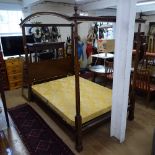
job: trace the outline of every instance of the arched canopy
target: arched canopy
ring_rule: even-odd
[[[59,13],[53,12],[38,12],[34,13],[28,16],[23,20],[21,21],[20,26],[22,26],[32,19],[39,16],[44,15],[53,15],[67,20],[70,21],[72,20],[70,16],[64,15]]]
[[[100,21],[105,22],[103,21],[108,22],[116,22],[116,17],[114,16],[102,16],[98,17],[88,16],[81,16],[79,15],[75,16],[75,14],[72,16],[70,16],[62,14],[55,12],[37,12],[35,13],[34,13],[28,16],[23,20],[21,21],[20,26],[22,26],[32,19],[38,17],[38,16],[47,15],[53,15],[64,19],[68,21],[72,21],[76,19],[78,21]]]

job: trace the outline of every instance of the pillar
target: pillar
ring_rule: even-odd
[[[123,142],[125,139],[126,126],[127,116],[128,99],[129,89],[130,73],[131,69],[132,51],[133,45],[134,29],[136,13],[136,1],[138,0],[118,0],[117,5],[117,12],[116,25],[115,44],[115,48],[114,69],[113,89],[112,102],[112,106],[111,125],[111,129],[110,134],[121,142]]]

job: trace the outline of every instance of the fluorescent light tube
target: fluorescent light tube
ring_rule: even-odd
[[[148,1],[150,2],[145,2],[137,3],[136,6],[140,6],[145,5],[155,4],[155,1]]]

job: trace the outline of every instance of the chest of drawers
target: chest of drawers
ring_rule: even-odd
[[[23,73],[23,59],[21,58],[11,58],[13,59],[9,59],[5,61],[7,72],[9,84],[10,90],[13,89],[19,88],[22,87],[23,75],[22,77]]]

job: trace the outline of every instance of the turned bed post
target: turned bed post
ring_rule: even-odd
[[[74,51],[74,24],[72,24],[71,27],[71,41],[72,53],[71,52],[72,63],[73,67],[75,65],[74,60],[74,54],[75,56]]]
[[[8,114],[7,109],[6,100],[3,86],[3,77],[1,76],[0,79],[0,90],[1,98],[4,109],[5,116],[7,124],[7,127],[10,127]],[[1,74],[2,75],[1,70],[0,71],[0,76]]]
[[[27,43],[26,38],[25,29],[25,25],[24,24],[20,26],[22,26],[23,43],[23,45],[25,53],[25,60],[23,66],[23,86],[21,87],[24,87],[24,80],[26,80],[27,85],[28,83],[28,99],[29,101],[31,97],[29,96],[31,96],[31,92],[30,88],[31,88],[29,81],[27,81],[29,79],[24,79],[24,75],[27,74],[27,76],[25,77],[29,78],[27,77],[28,75],[28,64],[29,60],[28,55],[28,51],[26,45],[26,41]],[[22,88],[22,96],[27,99],[27,98],[24,93],[24,89],[23,91],[24,88]]]
[[[22,25],[22,29],[23,41],[23,45],[25,53],[25,59],[27,63],[28,61],[28,56],[26,48],[26,38],[25,31],[25,27],[26,26]]]
[[[82,124],[82,119],[80,113],[80,93],[79,78],[79,68],[78,53],[77,49],[78,37],[78,26],[76,17],[78,16],[77,11],[77,6],[75,6],[74,9],[75,9],[75,13],[74,15],[75,17],[74,22],[75,26],[74,39],[75,59],[75,64],[74,68],[75,72],[75,91],[76,105],[76,109],[75,124],[76,140],[76,148],[79,153],[83,148],[82,145],[82,134],[81,130]]]
[[[133,79],[133,83],[131,87],[131,91],[130,106],[128,119],[130,120],[133,120],[134,118],[135,104],[135,93],[136,81],[137,71],[139,60],[139,52],[141,43],[140,38],[141,27],[141,23],[139,23],[138,27],[137,40],[136,53],[134,63]]]

